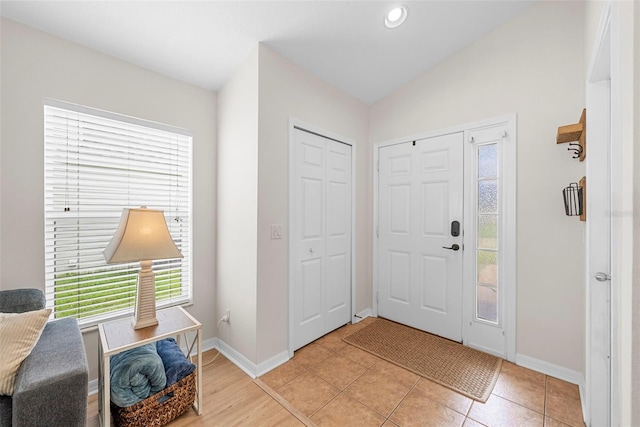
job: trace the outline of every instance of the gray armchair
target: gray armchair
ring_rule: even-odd
[[[32,426],[61,427],[86,426],[88,387],[88,366],[83,339],[76,318],[64,318],[48,322],[32,352],[22,363],[18,372],[13,396],[0,396],[0,427],[28,427]],[[45,307],[45,298],[43,292],[38,289],[0,290],[0,312],[17,313],[41,309]]]

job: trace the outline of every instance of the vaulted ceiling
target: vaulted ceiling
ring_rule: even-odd
[[[398,28],[388,30],[383,22],[387,12],[400,3],[392,1],[114,1],[54,1],[0,1],[0,13],[8,18],[171,77],[214,91],[218,90],[260,42],[312,73],[368,104],[374,103],[431,67],[447,58],[530,6],[534,2],[517,0],[503,1],[405,1],[408,11],[406,22]]]

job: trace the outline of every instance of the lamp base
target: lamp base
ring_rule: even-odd
[[[152,326],[158,325],[159,322],[158,322],[157,318],[153,317],[155,318],[143,319],[134,319],[135,322],[133,326],[134,329],[141,329]]]
[[[135,318],[134,329],[140,329],[159,324],[156,315],[155,286],[155,274],[151,269],[152,261],[140,261],[141,267],[138,277],[137,292],[135,311]]]

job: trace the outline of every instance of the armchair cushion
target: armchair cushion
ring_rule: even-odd
[[[45,308],[46,300],[44,293],[40,289],[32,288],[27,288],[23,289],[17,289],[0,291],[0,312],[5,313],[19,313],[38,310]]]
[[[17,375],[13,398],[13,427],[84,427],[86,423],[88,388],[88,365],[83,341],[77,321],[73,318],[63,318],[48,322],[38,342],[31,353],[24,361]]]
[[[88,366],[83,338],[77,320],[69,317],[46,322],[49,316],[48,310],[45,310],[43,330],[35,339],[35,344],[17,370],[12,395],[4,395],[0,391],[0,427],[86,427],[88,385]],[[45,307],[45,295],[40,289],[0,290],[0,312],[9,313],[19,313],[40,310]],[[5,335],[0,335],[0,356],[5,356]],[[1,334],[5,332],[5,318],[3,314],[0,323]],[[4,359],[0,359],[0,370],[6,366]]]
[[[0,349],[0,395],[13,395],[16,376],[21,364],[30,353],[38,341],[46,324],[51,312],[50,308],[40,310],[21,313],[0,313],[0,341],[3,345]]]

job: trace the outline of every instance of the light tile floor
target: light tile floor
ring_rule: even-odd
[[[342,337],[365,325],[374,319],[365,319],[358,324],[345,326],[298,350],[290,361],[259,378],[319,426],[466,426],[538,426],[543,427],[584,426],[579,394],[577,386],[505,361],[492,394],[486,403],[480,403],[341,341]]]

